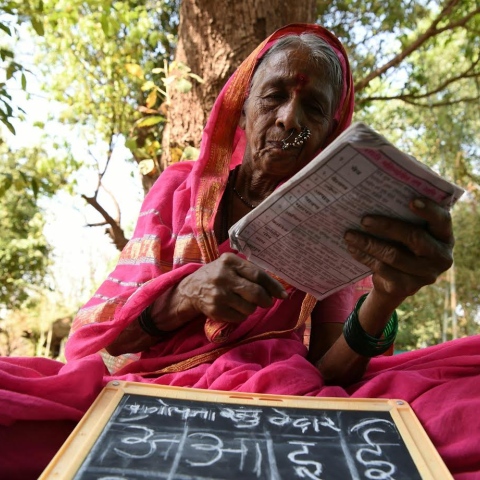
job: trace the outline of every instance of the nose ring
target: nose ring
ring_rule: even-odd
[[[302,145],[307,141],[311,134],[310,130],[307,127],[303,127],[299,134],[295,136],[291,142],[287,142],[287,141],[294,133],[294,129],[286,139],[282,140],[282,150],[285,150],[291,147],[297,147]]]

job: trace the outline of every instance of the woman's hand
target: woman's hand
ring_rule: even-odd
[[[194,310],[198,314],[203,314],[211,319],[239,323],[243,321],[259,307],[267,308],[273,304],[275,298],[286,298],[288,294],[280,283],[269,275],[261,268],[248,261],[243,259],[232,253],[224,253],[217,260],[205,265],[182,281],[176,288],[176,297],[180,301],[179,310],[185,312]]]
[[[387,296],[399,304],[407,297],[417,292],[422,286],[434,283],[440,274],[452,266],[452,253],[454,241],[449,211],[429,199],[416,199],[410,203],[410,209],[417,215],[426,221],[426,225],[416,225],[396,219],[374,215],[368,215],[362,219],[363,232],[357,231],[348,231],[344,237],[353,258],[369,267],[373,273],[372,281],[377,294]]]
[[[286,298],[288,294],[280,283],[268,275],[264,270],[232,253],[225,253],[216,260],[203,266],[180,282],[177,286],[165,292],[151,306],[151,315],[159,329],[168,332],[179,328],[201,314],[212,319],[240,323],[258,307],[270,307],[275,298]],[[158,339],[147,335],[141,329],[138,322],[132,322],[106,349],[112,355],[143,351],[158,343]]]
[[[405,298],[417,292],[422,286],[434,283],[440,274],[451,266],[454,241],[449,211],[428,199],[416,199],[410,203],[410,209],[427,223],[423,225],[416,225],[396,219],[377,215],[367,215],[362,220],[363,231],[347,231],[344,238],[353,258],[369,267],[373,273],[372,278],[374,287],[358,310],[358,317],[361,327],[370,335],[377,336],[381,334],[392,313]],[[316,363],[326,383],[348,385],[360,379],[368,364],[370,358],[359,355],[350,348],[344,337],[337,328],[339,338]],[[315,360],[319,355],[314,352],[310,356]]]

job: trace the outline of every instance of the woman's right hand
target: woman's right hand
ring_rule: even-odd
[[[258,266],[231,253],[224,253],[216,260],[201,267],[195,272],[185,278],[175,287],[163,293],[151,306],[151,316],[158,328],[166,332],[175,330],[201,314],[211,319],[239,323],[243,321],[259,307],[267,308],[273,304],[275,298],[287,298],[288,294],[280,283]],[[145,334],[141,329],[138,322],[131,322],[106,349],[113,357],[125,353],[133,353],[143,351],[158,343],[158,339]]]
[[[177,307],[179,312],[190,312],[190,316],[193,309],[197,314],[202,314],[211,319],[236,323],[240,323],[253,313],[257,307],[267,308],[273,304],[275,298],[282,299],[287,298],[288,294],[281,284],[256,265],[232,253],[224,253],[216,260],[205,265],[181,281],[178,285],[175,292],[176,300],[180,302]]]

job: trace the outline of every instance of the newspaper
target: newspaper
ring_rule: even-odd
[[[379,214],[402,219],[420,225],[422,221],[407,208],[411,199],[419,197],[429,198],[446,207],[451,207],[464,193],[463,189],[451,183],[409,155],[399,150],[379,134],[363,123],[354,123],[306,166],[280,187],[251,212],[230,228],[229,233],[231,247],[246,255],[249,260],[281,278],[292,286],[315,296],[319,300],[350,284],[358,281],[372,273],[367,267],[353,259],[346,248],[343,238],[347,229],[361,229],[360,220],[366,214]]]

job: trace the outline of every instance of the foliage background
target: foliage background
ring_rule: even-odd
[[[179,0],[119,1],[80,0],[4,1],[0,5],[0,60],[4,77],[0,80],[0,200],[0,355],[52,355],[55,321],[71,317],[77,308],[88,299],[115,261],[119,251],[127,241],[143,194],[162,171],[163,133],[175,97],[203,87],[202,77],[175,58],[181,7]],[[402,305],[397,349],[412,349],[479,332],[479,212],[478,208],[480,61],[480,10],[475,0],[399,1],[319,0],[314,18],[341,37],[351,58],[356,80],[356,120],[363,120],[447,178],[463,186],[468,192],[453,212],[456,235],[455,266],[434,285],[425,288]],[[88,237],[68,240],[67,262],[59,253],[62,236],[58,231],[48,234],[53,212],[69,205]],[[195,157],[198,145],[189,139],[169,151],[171,161]],[[65,222],[57,227],[66,234],[71,227]],[[206,12],[208,0],[196,0],[195,7],[204,4]],[[89,250],[83,247],[90,242],[96,246]]]

